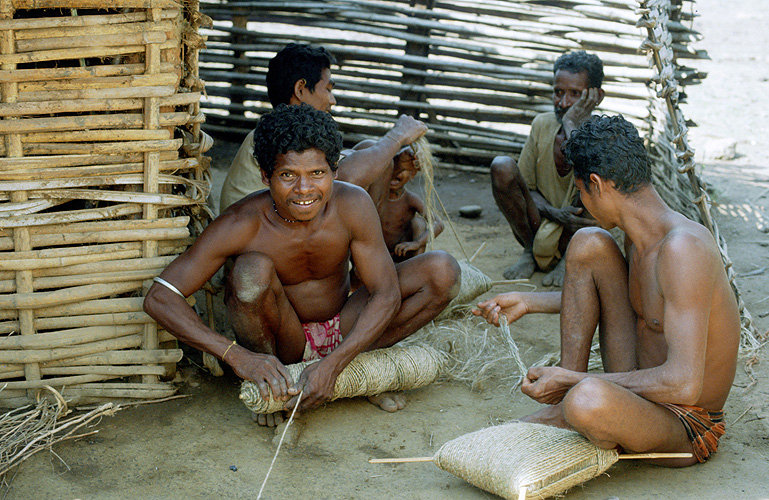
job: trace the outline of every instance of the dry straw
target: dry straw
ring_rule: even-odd
[[[428,385],[437,379],[445,362],[445,356],[440,352],[428,346],[395,346],[390,348],[364,352],[353,359],[338,376],[331,400],[361,396],[371,396],[391,391],[400,391],[419,388]],[[257,385],[250,381],[244,381],[241,387],[240,398],[248,408],[257,413],[271,413],[282,410],[286,402],[270,398],[266,400],[261,397]],[[295,363],[286,367],[294,381],[297,381],[301,373],[307,365],[317,361]]]

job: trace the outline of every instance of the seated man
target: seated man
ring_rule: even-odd
[[[332,55],[323,47],[289,43],[269,61],[266,81],[268,96],[273,107],[283,104],[308,104],[321,111],[329,112],[336,101],[333,92],[334,84],[330,67],[335,62]],[[369,193],[379,210],[386,201],[394,157],[403,148],[426,133],[427,127],[420,121],[403,114],[391,130],[381,140],[367,140],[357,144],[353,149],[344,151],[339,162],[338,179],[363,187]],[[233,160],[222,187],[220,202],[220,214],[232,204],[253,192],[267,187],[261,180],[261,175],[254,154],[253,131],[247,135]]]
[[[377,213],[370,198],[362,188],[334,180],[342,140],[332,116],[308,106],[281,106],[258,121],[254,136],[262,178],[270,190],[254,193],[237,202],[207,227],[193,245],[164,270],[145,296],[144,310],[177,338],[228,363],[239,377],[255,382],[265,399],[270,388],[275,398],[288,400],[287,409],[307,410],[330,399],[338,373],[361,351],[394,345],[433,319],[456,296],[460,274],[457,262],[445,252],[429,252],[395,266],[384,244]],[[201,287],[230,257],[235,260],[225,286],[225,305],[238,343],[231,341],[207,327],[183,299]],[[384,394],[371,400],[390,412],[403,407],[402,396]],[[306,368],[297,381],[292,380],[284,365],[317,358],[324,358]],[[354,258],[363,286],[349,296],[349,258]],[[278,425],[284,416],[275,414],[257,418],[262,425]]]
[[[566,255],[566,276],[562,292],[506,293],[479,304],[474,313],[497,325],[501,313],[511,322],[529,313],[560,312],[561,367],[531,367],[521,390],[536,401],[550,405],[524,419],[575,429],[601,448],[619,447],[630,452],[693,452],[693,458],[660,460],[661,465],[684,466],[707,460],[725,429],[722,410],[734,378],[741,331],[738,306],[714,238],[706,228],[667,207],[652,185],[649,159],[636,129],[621,117],[591,117],[565,142],[564,153],[574,169],[575,182],[585,206],[604,229],[586,228],[575,233]],[[605,373],[586,373],[592,339],[597,327]],[[625,256],[606,230],[615,226],[626,232]]]
[[[561,257],[565,252],[569,241],[576,230],[596,224],[593,220],[583,216],[570,167],[561,154],[561,144],[580,123],[589,117],[592,111],[603,100],[604,92],[601,88],[603,76],[603,64],[597,56],[580,51],[566,53],[557,59],[554,66],[553,104],[554,111],[536,116],[518,162],[507,156],[496,156],[491,165],[492,192],[496,202],[509,224],[515,237],[523,247],[523,253],[517,262],[503,272],[505,279],[528,279],[538,269],[548,272],[541,282],[546,286],[563,286],[564,264]]]

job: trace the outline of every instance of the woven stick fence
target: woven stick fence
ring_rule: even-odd
[[[164,381],[182,355],[173,337],[159,328],[142,310],[142,297],[154,276],[189,245],[208,217],[205,205],[210,187],[207,159],[202,155],[212,142],[200,129],[199,100],[203,86],[197,75],[197,53],[204,43],[197,29],[204,20],[195,1],[149,0],[1,0],[0,5],[0,211],[0,386],[0,407],[17,407],[33,403],[35,391],[48,385],[67,398],[85,401],[165,397],[175,392],[173,384]]]
[[[710,214],[710,203],[695,170],[684,118],[677,104],[686,86],[698,83],[705,75],[690,66],[708,55],[692,46],[701,36],[689,27],[694,16],[694,0],[557,0],[550,2],[486,0],[397,0],[203,1],[200,9],[215,20],[200,62],[200,75],[208,83],[202,105],[207,114],[206,130],[214,133],[250,132],[257,117],[271,109],[264,84],[268,60],[288,42],[322,44],[334,54],[339,64],[333,68],[337,101],[333,111],[347,144],[384,134],[402,112],[417,116],[429,125],[428,139],[438,167],[485,174],[493,156],[519,154],[535,114],[551,110],[552,65],[565,51],[582,49],[597,54],[604,62],[606,98],[597,112],[624,114],[645,135],[653,162],[654,182],[666,202],[688,217],[704,223],[718,240],[735,292],[739,295],[724,240]],[[763,343],[743,305],[743,350],[754,351]]]

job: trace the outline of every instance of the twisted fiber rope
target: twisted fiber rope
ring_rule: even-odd
[[[509,500],[517,500],[519,491],[523,486],[527,486],[527,496],[534,498],[544,498],[562,493],[569,489],[601,474],[619,459],[616,450],[604,450],[591,443],[577,432],[535,423],[516,422],[487,428],[461,436],[444,444],[435,454],[433,460],[438,467],[480,488]]]
[[[398,346],[361,353],[349,363],[337,378],[332,400],[361,396],[371,396],[390,391],[399,391],[423,387],[435,381],[445,364],[446,356],[434,348],[414,345],[405,347]],[[257,385],[250,381],[244,381],[241,386],[240,398],[248,408],[257,413],[272,413],[284,409],[285,401],[265,400],[261,397]],[[298,380],[301,373],[307,365],[315,361],[292,364],[286,367],[294,381]]]
[[[425,219],[428,231],[428,250],[432,250],[435,236],[433,232],[435,217],[435,201],[437,194],[434,184],[434,166],[435,162],[432,153],[432,148],[424,135],[411,144],[415,153],[416,163],[422,173],[423,187],[425,199]]]

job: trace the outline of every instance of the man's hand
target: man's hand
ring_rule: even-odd
[[[299,403],[298,411],[304,411],[319,406],[332,398],[337,376],[331,372],[329,364],[319,361],[308,365],[303,371],[298,380],[288,391],[289,395],[293,397],[289,400],[285,406],[286,410],[291,411]],[[302,394],[301,402],[298,401],[298,397],[301,392]]]
[[[242,379],[252,381],[257,385],[261,397],[266,400],[270,398],[270,391],[274,400],[286,400],[290,397],[288,389],[293,383],[290,374],[283,364],[275,356],[267,354],[255,353],[244,348],[240,348],[229,353],[228,358],[231,362],[229,363],[236,375]]]
[[[519,292],[508,292],[497,296],[489,300],[479,303],[476,308],[472,308],[472,313],[477,316],[482,316],[491,324],[499,326],[499,318],[500,314],[505,316],[509,324],[519,319],[528,313],[532,311],[527,300],[527,296]]]
[[[407,255],[410,252],[415,252],[424,247],[425,246],[413,241],[410,241],[397,244],[394,249],[395,255],[402,257]]]
[[[424,135],[428,129],[424,123],[410,116],[404,114],[399,117],[394,126],[386,135],[396,141],[401,147],[409,145]]]
[[[579,127],[582,123],[590,117],[594,109],[602,99],[602,94],[599,88],[590,88],[588,89],[583,89],[580,99],[570,107],[563,117],[562,122],[567,139],[572,131]]]
[[[593,219],[579,216],[585,210],[581,207],[567,206],[561,209],[554,209],[549,210],[545,217],[559,224],[571,232],[574,232],[582,228],[596,226],[598,222]]]
[[[572,379],[571,375],[575,373],[559,367],[531,367],[528,372],[522,383],[521,391],[536,401],[543,404],[554,405],[560,403],[566,394],[573,386],[577,381]]]

